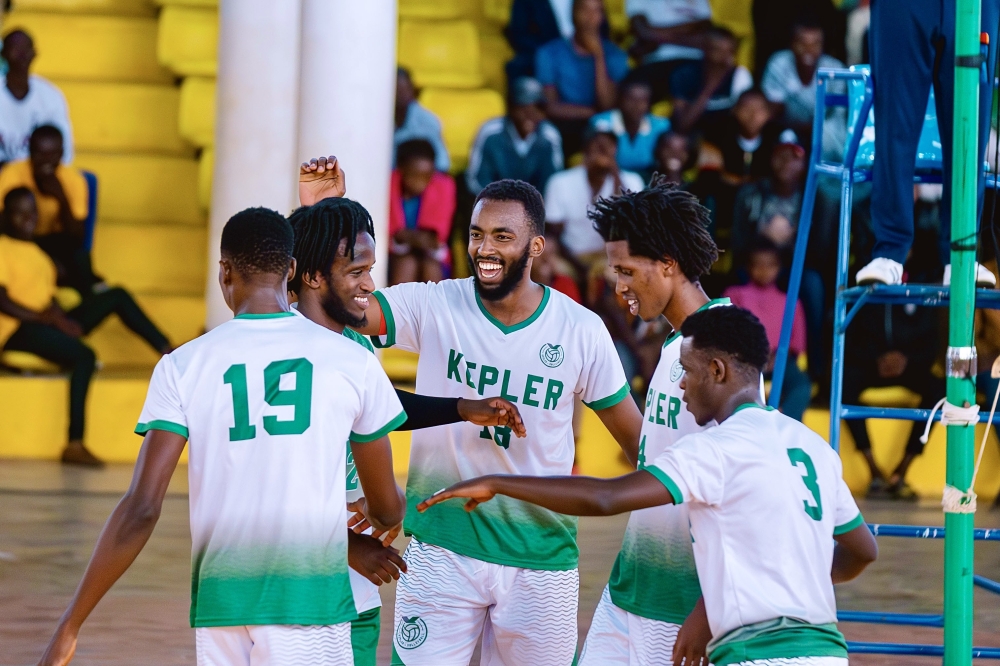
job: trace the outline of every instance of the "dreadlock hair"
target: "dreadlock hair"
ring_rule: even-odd
[[[375,237],[373,222],[368,211],[358,202],[345,198],[327,198],[311,206],[302,207],[293,212],[289,219],[294,235],[293,255],[297,263],[295,274],[288,287],[297,294],[301,286],[302,275],[319,273],[327,276],[336,257],[342,241],[346,241],[345,255],[353,259],[355,243],[358,234],[366,232]]]
[[[503,179],[488,184],[475,199],[474,206],[483,200],[504,202],[509,201],[519,202],[523,207],[533,234],[542,237],[545,233],[545,207],[541,193],[532,185],[524,181],[511,179]]]
[[[228,220],[222,232],[220,249],[222,256],[230,260],[238,271],[245,276],[264,274],[283,276],[289,269],[292,259],[293,235],[289,223],[280,213],[263,207],[247,208],[237,213]]]
[[[754,314],[744,309],[734,306],[706,308],[686,318],[681,327],[681,332],[684,337],[691,338],[694,347],[701,350],[712,350],[726,354],[753,371],[746,376],[758,376],[769,359],[770,347],[765,328]]]
[[[598,200],[588,215],[598,232],[606,242],[627,241],[630,253],[656,260],[673,259],[687,278],[694,281],[707,274],[718,257],[718,249],[708,229],[711,214],[693,195],[655,173],[648,189],[636,192],[626,191],[620,195]]]

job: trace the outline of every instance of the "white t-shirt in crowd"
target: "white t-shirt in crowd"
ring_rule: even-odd
[[[540,305],[528,319],[509,327],[488,313],[475,288],[473,278],[432,283],[405,283],[374,292],[383,312],[387,335],[375,340],[377,346],[394,346],[419,354],[416,381],[418,394],[475,399],[498,396],[517,403],[528,435],[522,440],[505,427],[484,427],[464,422],[413,431],[407,489],[407,514],[404,529],[421,542],[432,544],[470,558],[508,566],[544,570],[571,570],[577,566],[576,519],[502,496],[467,513],[460,502],[447,502],[421,514],[414,506],[437,491],[459,481],[489,474],[566,475],[571,472],[575,451],[572,422],[576,395],[594,410],[607,409],[630,397],[624,372],[608,330],[598,316],[557,291],[545,287]]]
[[[595,200],[587,175],[586,166],[580,165],[552,175],[547,183],[545,191],[546,221],[565,225],[561,240],[564,246],[575,256],[604,251],[604,242],[588,217],[588,212],[592,207]],[[645,189],[645,184],[641,176],[633,172],[620,171],[621,187],[626,190],[639,191]],[[614,193],[614,178],[609,174],[596,197],[611,197]]]
[[[689,506],[695,561],[714,642],[709,646],[713,664],[735,663],[725,657],[734,651],[746,657],[746,643],[759,637],[761,631],[773,632],[768,643],[774,654],[753,654],[754,659],[799,656],[847,656],[843,638],[836,629],[836,605],[831,575],[835,535],[845,533],[863,524],[863,519],[844,480],[839,455],[824,440],[801,423],[768,408],[747,403],[718,426],[686,436],[665,451],[645,468],[665,484],[678,503]]]
[[[573,0],[548,0],[551,7],[561,34],[565,39],[569,39],[573,36],[575,31],[572,16],[572,12]]]
[[[192,627],[282,624],[330,625],[353,620],[357,614],[348,574],[345,481],[349,440],[363,446],[393,430],[407,418],[392,386],[375,356],[359,345],[292,312],[265,315],[240,315],[163,357],[156,366],[136,431],[163,430],[187,436],[189,449],[190,520],[192,539]]]
[[[0,162],[18,161],[29,158],[29,140],[32,132],[39,126],[48,124],[57,127],[63,133],[64,149],[63,164],[72,163],[74,156],[74,146],[72,130],[63,93],[54,85],[42,77],[35,75],[29,75],[29,93],[21,100],[17,100],[6,86],[6,76],[0,76]]]
[[[644,15],[652,27],[663,28],[704,20],[710,20],[712,16],[709,0],[626,0],[625,5],[626,13],[630,19],[637,15]],[[701,49],[673,44],[662,44],[658,49],[644,58],[645,63],[660,61],[682,59],[701,59],[703,55]]]
[[[762,90],[770,102],[784,104],[784,121],[795,125],[811,125],[815,111],[816,97],[816,75],[806,84],[803,84],[797,70],[794,55],[790,49],[775,52],[769,59],[764,72],[761,83]],[[824,54],[819,59],[817,68],[845,68],[844,64],[834,57]],[[844,92],[845,86],[843,82],[835,81],[831,83],[831,92]]]

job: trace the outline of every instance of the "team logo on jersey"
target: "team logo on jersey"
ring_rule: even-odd
[[[561,345],[554,345],[547,343],[540,348],[540,359],[543,364],[550,368],[555,368],[561,365],[565,356],[565,352]]]
[[[676,382],[680,379],[684,372],[679,359],[676,359],[672,365],[670,371],[670,382]]]
[[[416,616],[408,618],[404,616],[397,628],[395,637],[396,643],[400,648],[407,649],[414,649],[420,647],[426,640],[428,633],[426,623],[420,618]]]

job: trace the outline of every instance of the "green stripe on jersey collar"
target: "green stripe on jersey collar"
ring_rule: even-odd
[[[761,409],[765,411],[775,411],[775,407],[761,405],[753,402],[749,402],[739,405],[733,412],[734,416],[737,413],[746,409],[756,408],[757,409]]]
[[[731,300],[727,297],[712,299],[707,303],[700,307],[694,312],[699,312],[713,307],[725,305],[731,305]],[[678,330],[669,335],[663,344],[664,348],[681,336],[681,332]]]
[[[280,311],[282,312],[268,313],[246,313],[234,316],[235,319],[249,319],[253,320],[292,317],[296,315],[290,311]]]
[[[549,300],[550,296],[550,287],[542,285],[544,290],[542,299],[539,305],[533,314],[523,321],[510,326],[505,325],[488,312],[483,304],[478,291],[475,291],[475,298],[481,312],[490,322],[506,335],[525,328],[533,323],[541,315]]]

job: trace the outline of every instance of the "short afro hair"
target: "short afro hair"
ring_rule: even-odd
[[[31,189],[21,186],[12,189],[5,194],[3,198],[3,205],[0,214],[12,206],[15,201],[22,198],[35,198],[34,194]]]
[[[35,147],[38,141],[45,139],[54,139],[63,142],[64,138],[61,130],[55,126],[50,124],[45,124],[37,127],[32,131],[29,140],[29,147]]]
[[[712,350],[729,355],[740,363],[753,369],[754,374],[759,374],[767,364],[770,354],[770,347],[765,328],[754,314],[747,310],[734,306],[716,306],[699,311],[687,317],[681,327],[681,332],[683,336],[691,339],[695,348],[703,350]]]
[[[625,191],[621,195],[599,199],[589,213],[595,228],[606,242],[626,241],[631,254],[656,260],[673,259],[688,279],[695,282],[708,273],[718,257],[718,249],[709,231],[710,213],[695,196],[655,174],[649,188],[637,192]]]
[[[427,139],[412,139],[402,143],[397,147],[396,154],[396,167],[401,168],[404,164],[417,159],[425,159],[433,163],[436,161],[436,152],[434,147]]]
[[[359,203],[347,198],[327,198],[307,207],[302,207],[293,212],[289,219],[294,235],[294,247],[293,254],[296,260],[296,272],[288,286],[292,292],[299,293],[303,274],[318,274],[329,277],[331,267],[338,254],[341,242],[345,242],[345,254],[353,260],[355,243],[358,235],[366,232],[374,238],[375,233],[372,219],[368,211]]]
[[[284,275],[290,267],[293,255],[294,237],[291,225],[281,214],[266,208],[258,207],[244,210],[231,217],[223,229],[221,239],[221,255],[231,261],[239,272],[246,276],[259,274]]]
[[[481,201],[513,201],[521,203],[527,217],[533,233],[537,236],[545,236],[545,206],[541,193],[532,185],[524,181],[511,179],[504,179],[488,184],[475,199],[474,207]]]

